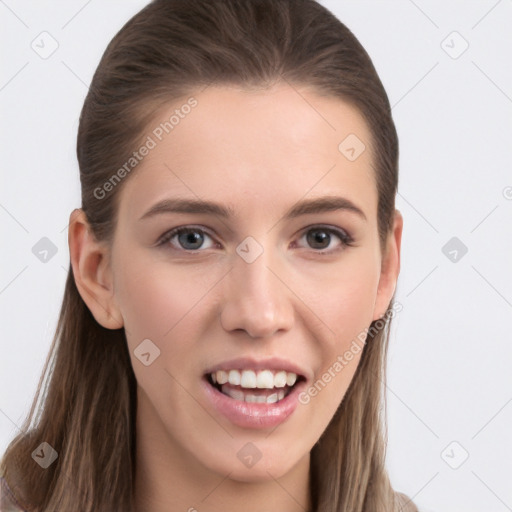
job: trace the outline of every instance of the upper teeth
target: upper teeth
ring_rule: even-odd
[[[228,371],[219,370],[211,374],[212,382],[220,384],[224,384],[228,382],[233,385],[238,385],[244,388],[266,388],[270,389],[276,387],[281,388],[287,385],[292,386],[295,384],[297,377],[296,373],[283,371],[274,372],[270,370],[264,370],[257,372],[250,370],[245,370],[241,371],[233,369]]]

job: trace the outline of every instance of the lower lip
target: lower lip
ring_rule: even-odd
[[[262,429],[276,426],[284,422],[295,410],[298,404],[298,397],[300,393],[306,386],[306,381],[301,381],[294,386],[291,391],[286,397],[279,401],[274,403],[252,403],[239,401],[232,398],[219,391],[209,383],[205,376],[202,380],[202,384],[208,399],[212,404],[215,409],[226,417],[234,424],[243,428]]]

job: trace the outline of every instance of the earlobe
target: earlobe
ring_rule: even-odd
[[[71,213],[68,231],[68,242],[74,278],[79,292],[84,301],[98,323],[107,329],[118,329],[124,326],[123,320],[115,301],[112,276],[109,264],[110,253],[107,245],[96,240],[85,215],[82,209],[76,209]]]
[[[399,210],[395,209],[393,227],[387,241],[386,252],[383,258],[381,268],[381,274],[378,287],[373,320],[376,320],[383,317],[394,294],[400,270],[401,239],[403,227],[403,218]]]

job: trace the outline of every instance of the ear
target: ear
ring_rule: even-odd
[[[70,215],[70,219],[68,231],[68,242],[74,278],[79,292],[84,301],[98,323],[107,329],[118,329],[124,326],[123,319],[115,302],[112,275],[110,267],[110,251],[106,243],[101,243],[96,240],[85,215],[82,209],[75,209]]]
[[[378,287],[373,320],[376,320],[384,316],[395,291],[400,268],[401,239],[403,227],[403,218],[399,210],[395,209],[393,227],[388,237],[381,265],[381,274]]]

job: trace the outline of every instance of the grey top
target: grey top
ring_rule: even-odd
[[[17,501],[14,495],[9,487],[6,482],[5,478],[0,476],[0,512],[27,512],[25,508]]]

